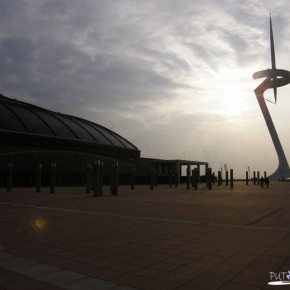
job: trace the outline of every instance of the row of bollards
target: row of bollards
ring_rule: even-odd
[[[87,164],[86,173],[86,179],[85,192],[90,194],[93,190],[93,196],[97,197],[103,194],[104,161],[100,160],[95,160],[93,164]],[[112,195],[118,195],[119,173],[119,165],[117,161],[113,161],[112,163],[110,181],[110,190]],[[193,188],[197,191],[199,180],[199,172],[197,168],[192,169],[191,171],[189,167],[187,168],[186,185],[187,189]],[[50,193],[55,193],[56,181],[56,163],[52,162],[50,168]],[[149,178],[150,190],[153,190],[157,185],[157,181],[158,171],[155,165],[150,168]],[[36,179],[36,192],[41,192],[42,182],[42,171],[43,167],[41,162],[37,164]],[[207,168],[206,173],[206,184],[208,189],[212,189],[212,185],[215,183],[215,178],[211,168]],[[7,192],[11,191],[12,185],[12,179],[13,163],[8,163],[7,186]],[[175,178],[175,187],[178,187],[179,179],[178,172],[175,172],[175,177],[171,170],[169,173],[169,186],[173,187],[173,175]],[[135,189],[135,167],[131,167],[130,186],[132,191]],[[230,173],[230,187],[233,188],[233,171],[231,168]],[[220,186],[222,182],[221,172],[218,172],[218,185]],[[228,171],[226,171],[226,185],[228,186],[229,179],[228,176]]]
[[[37,164],[36,179],[36,192],[41,192],[42,173],[42,164],[40,163]],[[13,168],[13,164],[11,163],[8,164],[7,181],[7,192],[11,192],[12,186]],[[55,183],[56,167],[56,163],[52,163],[51,166],[51,170],[50,189],[50,193],[55,193]]]
[[[259,171],[255,172],[257,171],[253,171],[253,176],[252,180],[254,185],[258,184],[259,186],[260,182],[260,173]],[[249,185],[249,173],[250,172],[246,171],[246,185]],[[267,172],[265,170],[264,172],[264,178],[268,177],[267,176]],[[256,175],[257,172],[257,177]]]
[[[211,190],[212,188],[212,186],[215,182],[215,177],[213,173],[211,168],[207,168],[206,173],[206,180],[207,188]],[[230,187],[232,190],[233,186],[233,179],[234,181],[233,174],[233,169],[230,169],[230,171],[231,172],[226,171],[225,174],[225,180],[226,186],[228,186],[230,182]],[[218,186],[221,186],[223,182],[222,175],[221,176],[221,171],[218,171],[218,176],[217,178]],[[230,173],[230,177],[229,174],[229,172]]]

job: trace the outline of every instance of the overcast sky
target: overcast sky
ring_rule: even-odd
[[[233,167],[236,177],[244,177],[246,169],[273,172],[277,167],[278,159],[253,90],[262,82],[251,78],[254,71],[270,68],[269,23],[269,13],[271,11],[275,42],[277,68],[290,69],[290,1],[284,0],[269,1],[253,0],[103,0],[0,0],[0,93],[5,95],[59,112],[75,115],[93,121],[111,129],[129,140],[139,148],[143,157],[208,161],[215,171],[227,164],[228,169]],[[278,89],[278,105],[267,103],[287,157],[290,161],[290,86]],[[272,97],[270,90],[266,96]]]

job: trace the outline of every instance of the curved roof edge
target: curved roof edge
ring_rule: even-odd
[[[123,137],[109,129],[98,124],[82,118],[70,115],[58,113],[35,105],[14,99],[12,99],[0,94],[0,130],[13,132],[26,133],[38,135],[42,135],[59,138],[70,139],[98,144],[118,147],[132,150],[136,150],[140,152],[138,148],[129,141]]]

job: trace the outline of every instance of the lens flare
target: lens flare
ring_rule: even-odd
[[[31,225],[34,231],[37,232],[43,232],[47,226],[48,224],[48,223],[45,219],[41,218],[38,218],[36,219],[32,221],[31,220]]]

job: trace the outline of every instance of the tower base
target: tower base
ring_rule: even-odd
[[[276,181],[285,179],[290,178],[290,171],[289,167],[281,168],[277,167],[279,168],[272,174],[268,177],[270,179],[268,180]]]

